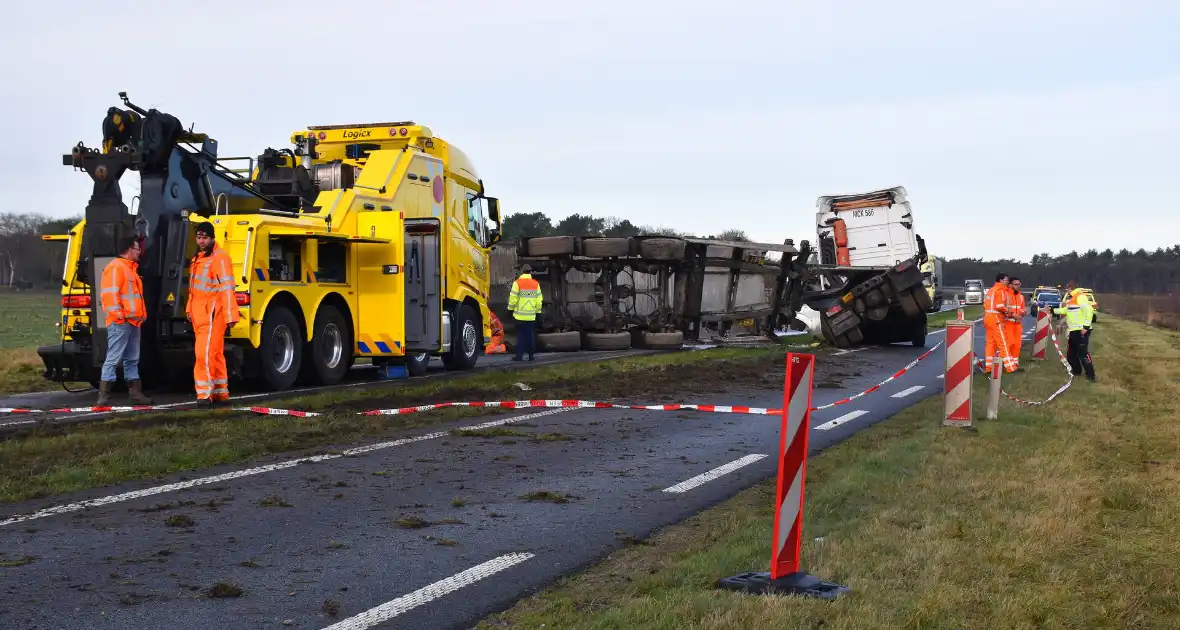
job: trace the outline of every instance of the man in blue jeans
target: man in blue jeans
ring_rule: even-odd
[[[147,317],[141,279],[138,273],[138,260],[142,251],[140,241],[135,237],[125,237],[119,241],[119,256],[111,261],[103,270],[100,285],[100,298],[107,334],[107,352],[101,371],[101,379],[96,406],[107,406],[112,388],[116,380],[116,368],[121,362],[130,399],[135,405],[151,405],[152,401],[142,393],[138,368],[140,353],[141,326]]]

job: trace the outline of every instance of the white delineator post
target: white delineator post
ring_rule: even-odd
[[[974,322],[966,321],[951,321],[946,324],[946,354],[944,382],[945,407],[943,426],[970,427],[973,415],[972,388],[974,369]]]
[[[991,377],[989,380],[989,387],[986,411],[986,418],[990,420],[998,418],[998,409],[1001,391],[1001,386],[1002,362],[999,351],[997,352],[993,362]]]
[[[1051,315],[1049,310],[1043,308],[1038,310],[1038,314],[1035,326],[1032,360],[1045,360],[1051,322]]]
[[[815,355],[792,353],[787,354],[779,451],[779,460],[770,572],[747,572],[719,580],[718,587],[758,594],[790,594],[831,600],[851,590],[844,586],[825,581],[800,570],[806,463],[810,431]]]

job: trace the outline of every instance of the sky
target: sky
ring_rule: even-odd
[[[544,212],[556,220],[573,213],[610,216],[702,234],[740,228],[759,242],[815,240],[816,197],[904,186],[912,203],[916,229],[935,256],[1028,259],[1036,253],[1166,247],[1180,243],[1180,198],[1171,187],[1180,174],[1180,2],[993,0],[987,3],[754,0],[733,3],[651,0],[562,3],[527,0],[351,1],[334,10],[321,0],[211,0],[174,6],[130,0],[112,4],[65,0],[51,13],[37,3],[16,3],[0,26],[0,46],[10,62],[0,68],[0,184],[5,192],[2,210],[68,216],[82,213],[90,193],[89,177],[60,164],[75,143],[101,144],[101,120],[123,90],[140,107],[161,109],[219,139],[221,155],[259,155],[266,147],[286,147],[290,134],[309,125],[415,120],[466,151],[505,213]]]

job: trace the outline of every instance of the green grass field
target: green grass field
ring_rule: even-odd
[[[44,292],[21,292],[2,290],[0,294],[0,394],[50,389],[58,386],[42,378],[43,366],[35,351],[36,347],[54,342],[58,339],[55,325],[60,315],[60,297],[58,293]]]
[[[737,594],[714,587],[719,578],[768,568],[772,538],[775,479],[761,483],[718,506],[615,553],[586,572],[572,576],[480,624],[477,628],[681,629],[822,628],[826,630],[894,628],[960,629],[965,628],[1176,628],[1180,613],[1180,546],[1176,545],[1180,512],[1180,334],[1104,316],[1092,347],[1099,382],[1077,379],[1063,395],[1045,406],[1023,407],[1003,399],[998,420],[983,420],[986,379],[976,374],[976,433],[941,427],[942,396],[935,396],[808,459],[801,569],[853,588],[837,602]],[[1014,395],[1041,401],[1067,377],[1055,355],[1045,362],[1028,364],[1028,372],[1003,376],[1004,388]]]

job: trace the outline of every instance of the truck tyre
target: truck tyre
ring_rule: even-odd
[[[573,255],[576,250],[576,245],[574,237],[568,236],[554,236],[552,237],[537,237],[529,239],[526,244],[529,256],[544,256]]]
[[[631,348],[631,335],[627,332],[610,333],[588,332],[584,334],[584,345],[588,350],[595,351],[603,351],[626,350]]]
[[[927,328],[925,320],[922,321],[914,325],[912,331],[911,340],[910,340],[914,347],[924,347],[926,344]]]
[[[422,376],[426,374],[430,358],[430,354],[425,351],[420,353],[408,353],[405,358],[405,363],[408,375],[412,377]]]
[[[444,367],[448,370],[471,370],[476,364],[480,351],[482,335],[472,308],[466,304],[462,304],[456,309],[451,350],[442,356]]]
[[[598,258],[625,257],[629,254],[631,249],[629,239],[625,238],[604,238],[593,237],[582,239],[582,255],[587,257]]]
[[[650,260],[683,260],[685,256],[686,244],[684,240],[673,238],[650,238],[641,241],[639,251],[642,258]]]
[[[260,365],[263,378],[270,390],[279,391],[288,389],[293,385],[301,370],[304,346],[300,324],[292,312],[284,306],[275,306],[267,310],[264,316],[259,351]]]
[[[314,322],[312,339],[307,345],[309,362],[304,368],[310,368],[314,382],[323,385],[335,385],[342,381],[349,367],[346,355],[351,354],[353,346],[347,322],[339,309],[326,303],[319,308]]]
[[[932,306],[932,298],[926,290],[924,286],[920,285],[910,292],[921,311],[926,312],[930,310]]]
[[[907,318],[911,318],[916,317],[923,312],[912,294],[908,293],[904,293],[899,296],[899,301],[903,311]]]
[[[581,336],[579,332],[575,331],[570,331],[566,332],[542,333],[535,334],[535,343],[537,350],[548,352],[566,352],[577,351],[581,349]]]
[[[644,331],[641,336],[639,345],[644,349],[663,350],[677,350],[681,348],[684,342],[684,335],[682,331],[662,332],[658,332]]]

